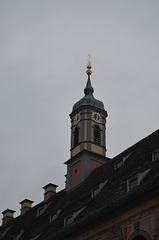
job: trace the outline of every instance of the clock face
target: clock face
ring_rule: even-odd
[[[97,112],[93,112],[92,114],[92,118],[95,122],[100,123],[101,123],[102,119],[100,114]]]
[[[81,119],[81,117],[79,113],[77,113],[74,118],[74,125],[76,125]]]

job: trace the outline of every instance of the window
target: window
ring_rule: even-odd
[[[54,221],[55,219],[56,221],[57,215],[58,214],[53,214],[55,215],[51,215],[50,218],[50,222]]]
[[[44,207],[38,209],[38,214],[37,215],[39,216],[43,214],[44,212]]]
[[[82,208],[78,210],[79,211],[74,212],[70,215],[68,217],[64,218],[64,226],[66,226],[70,224],[75,221],[76,217],[82,212],[85,207]]]
[[[98,145],[100,145],[100,140],[101,142],[100,135],[100,127],[96,125],[94,127],[94,143]]]
[[[159,151],[155,151],[157,152],[154,152],[153,157],[154,162],[155,160],[159,159]]]
[[[15,240],[19,240],[21,236],[20,232],[19,234],[16,234],[15,236]]]
[[[94,188],[91,193],[91,197],[93,197],[97,195],[100,191],[100,187],[99,186],[95,188]]]
[[[115,166],[116,168],[116,169],[122,166],[123,164],[123,160],[121,160],[117,162]]]
[[[91,191],[91,197],[93,197],[97,195],[98,193],[99,195],[99,193],[106,184],[107,184],[108,180],[104,181],[106,182],[101,182],[98,186],[94,187]]]
[[[65,226],[71,224],[72,223],[74,219],[73,220],[73,216],[70,216],[66,218],[65,221]]]
[[[22,230],[21,228],[20,232],[15,234],[14,239],[15,240],[20,240],[22,235],[24,232],[23,228]]]
[[[74,146],[76,146],[79,142],[79,129],[80,128],[76,127],[74,133]]]
[[[99,186],[97,189],[96,187],[93,191],[93,196],[96,196],[99,192],[100,191]]]
[[[129,181],[129,190],[131,190],[137,186],[138,186],[138,178],[137,177]]]
[[[58,210],[57,211],[57,212],[53,214],[50,215],[50,222],[51,222],[57,219],[57,218],[61,211],[61,209],[60,209]]]

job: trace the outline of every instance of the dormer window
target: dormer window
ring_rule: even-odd
[[[38,209],[38,211],[37,215],[39,216],[43,214],[45,209],[43,208],[45,207],[42,207]]]
[[[96,186],[96,188],[92,190],[92,197],[96,196],[100,191],[99,185],[97,188]]]
[[[131,178],[127,180],[127,191],[133,190],[135,188],[140,185],[143,179],[144,179],[151,169],[152,168],[150,168],[146,170],[137,174]]]
[[[21,239],[20,238],[19,234],[18,234],[16,235],[15,235],[14,239],[17,240]]]
[[[19,233],[15,234],[14,239],[15,240],[20,240],[23,233],[24,233],[24,229],[21,229]]]
[[[153,156],[153,159],[154,161],[159,159],[159,150],[158,150],[154,152],[152,158]]]
[[[131,190],[137,186],[138,186],[138,181],[137,177],[135,178],[130,181],[129,182],[129,190]]]
[[[139,185],[138,181],[138,177],[136,177],[138,176],[134,177],[128,180],[127,185],[128,191],[129,191],[133,189]]]
[[[70,215],[68,217],[64,218],[64,226],[66,226],[72,223],[73,221],[74,223],[74,221],[78,215],[82,212],[85,207],[82,208],[78,210],[79,211],[74,212]]]
[[[73,216],[72,215],[64,219],[64,226],[66,226],[72,223],[74,220]]]
[[[58,214],[53,214],[55,215],[51,215],[50,218],[50,222],[54,221],[55,219],[56,221],[57,215]]]
[[[119,161],[119,159],[115,161],[114,165],[114,169],[117,169],[124,165],[125,161],[128,159],[132,152],[131,152],[125,156],[121,157]]]
[[[97,125],[95,125],[94,128],[94,143],[98,145],[100,145],[101,138],[100,140],[101,137],[100,134],[100,127]]]
[[[121,160],[115,163],[115,169],[116,169],[120,168],[123,164],[123,160]]]
[[[61,211],[61,209],[57,210],[57,212],[53,214],[50,215],[50,222],[55,221],[60,213]]]
[[[97,195],[98,195],[101,190],[105,185],[108,181],[107,179],[106,181],[101,183],[93,189],[91,191],[91,197],[93,197]]]
[[[71,216],[67,218],[66,221],[67,224],[71,224],[73,221],[73,217]]]

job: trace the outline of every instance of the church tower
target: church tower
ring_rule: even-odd
[[[85,96],[76,103],[74,105],[72,111],[70,115],[71,121],[71,150],[70,148],[71,155],[69,160],[65,163],[67,166],[67,190],[69,190],[81,183],[96,167],[98,167],[108,161],[106,157],[105,158],[106,148],[105,134],[106,128],[106,121],[107,113],[104,109],[104,104],[100,101],[94,98],[93,94],[94,90],[92,86],[90,77],[92,73],[91,67],[90,57],[87,66],[87,72],[88,78],[86,86],[84,90]]]

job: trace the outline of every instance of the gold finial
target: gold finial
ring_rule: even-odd
[[[89,70],[86,71],[87,75],[91,75],[92,74],[91,67],[92,67],[91,64],[91,57],[89,53],[88,56],[88,60],[87,69]]]
[[[89,66],[90,68],[91,64],[91,57],[89,53],[88,55],[88,62],[87,66]]]

